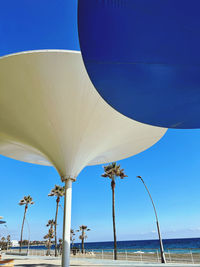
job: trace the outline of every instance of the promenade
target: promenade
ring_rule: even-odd
[[[160,267],[164,265],[162,264],[158,263],[154,264],[144,263],[137,263],[125,261],[102,260],[98,259],[83,259],[75,258],[77,259],[72,259],[71,262],[70,266],[75,266],[77,267],[86,266],[90,267],[101,266],[107,267],[112,266],[123,267],[127,266],[131,267]],[[52,267],[61,266],[61,262],[60,258],[45,257],[27,256],[15,256],[13,257],[9,256],[5,256],[5,258],[13,258],[15,261],[15,266],[22,267]],[[174,264],[168,263],[170,264],[166,264],[163,266],[169,266],[179,267],[188,266],[186,267],[195,266],[200,266],[200,264]]]

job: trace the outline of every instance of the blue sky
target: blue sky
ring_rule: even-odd
[[[141,175],[149,187],[156,205],[164,238],[181,237],[200,237],[200,214],[199,210],[200,204],[199,192],[200,184],[199,174],[200,158],[200,130],[169,130],[162,140],[145,152],[120,162],[128,176],[125,180],[118,180],[116,187],[116,216],[118,240],[157,238],[155,220],[151,204],[143,186],[136,176]],[[0,29],[0,56],[26,50],[51,48],[79,50],[76,17],[76,1],[64,0],[17,0],[8,0],[1,3]],[[52,187],[56,184],[61,184],[59,176],[54,168],[20,162],[0,156],[1,183],[0,206],[0,215],[4,215],[8,227],[0,226],[0,236],[10,233],[13,239],[18,239],[23,215],[23,207],[18,206],[19,200],[25,195],[30,194],[36,203],[28,211],[27,217],[30,227],[31,239],[42,239],[47,232],[46,225],[48,219],[54,218],[56,200],[47,196]],[[110,181],[100,177],[103,171],[102,166],[85,167],[73,185],[72,228],[77,229],[79,225],[84,224],[93,229],[88,234],[88,241],[101,241],[112,240],[111,194]],[[59,221],[59,234],[61,237],[62,223],[62,212],[60,208]],[[29,237],[26,225],[24,237]]]
[[[138,175],[142,175],[151,192],[156,205],[160,221],[163,237],[167,238],[178,237],[196,237],[200,236],[200,217],[199,208],[200,204],[199,193],[200,179],[199,181],[200,145],[200,130],[168,130],[165,136],[154,146],[142,153],[120,162],[121,166],[124,168],[129,178],[122,180],[117,180],[116,191],[116,209],[117,231],[119,240],[143,239],[156,238],[156,228],[153,210],[147,194],[141,182],[135,178]],[[25,195],[31,194],[36,204],[28,210],[28,220],[31,230],[31,239],[38,239],[42,238],[47,230],[45,226],[47,220],[54,217],[55,209],[55,199],[47,196],[51,188],[56,184],[61,184],[60,179],[54,168],[36,165],[20,162],[0,156],[1,182],[1,193],[0,197],[1,205],[1,213],[7,221],[7,228],[0,226],[1,229],[0,234],[5,234],[9,231],[14,239],[19,237],[19,233],[24,209],[16,203]],[[85,224],[93,230],[88,235],[88,241],[97,241],[112,240],[111,194],[110,181],[100,177],[103,171],[102,166],[92,166],[84,169],[73,184],[72,227],[77,229],[79,225]],[[60,209],[59,222],[59,235],[61,235],[62,225],[62,209]],[[27,226],[25,226],[25,237],[28,236]]]

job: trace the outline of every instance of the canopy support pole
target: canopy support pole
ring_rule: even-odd
[[[63,228],[63,238],[62,257],[62,267],[69,267],[70,265],[70,237],[71,219],[71,209],[72,191],[72,181],[75,181],[75,179],[69,178],[65,178],[67,179],[62,178],[62,182],[63,180],[65,183],[65,188],[64,205],[64,209]]]

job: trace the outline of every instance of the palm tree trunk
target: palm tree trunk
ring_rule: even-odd
[[[56,208],[55,223],[55,257],[59,256],[58,255],[57,250],[57,222],[58,210],[60,199],[61,198],[57,197],[56,201],[57,205],[56,203]]]
[[[84,238],[82,238],[82,255],[84,252]]]
[[[115,217],[115,182],[113,179],[111,183],[112,193],[112,212],[113,222],[113,226],[114,242],[114,260],[117,260],[117,248],[116,233]]]
[[[24,224],[26,216],[26,214],[28,206],[26,205],[25,207],[23,219],[21,231],[20,245],[20,251],[19,252],[21,253],[22,246],[23,232]]]
[[[48,249],[47,250],[47,254],[45,255],[50,256],[51,243],[51,239],[49,239]]]

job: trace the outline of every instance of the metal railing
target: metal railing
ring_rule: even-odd
[[[161,262],[160,253],[159,249],[118,249],[117,252],[118,260],[138,262],[151,263],[156,263]],[[167,263],[173,263],[196,264],[200,264],[200,249],[174,249],[165,249],[165,255]],[[71,256],[78,258],[88,258],[103,259],[114,260],[114,250],[110,249],[85,249],[83,254],[80,249],[76,250],[76,249],[71,251]],[[29,248],[31,249],[23,248],[21,254],[19,253],[19,249],[15,248],[16,249],[10,249],[6,252],[7,254],[18,255],[41,256],[47,256],[47,250],[45,249]],[[50,256],[54,256],[56,254],[52,248],[50,251]]]
[[[118,260],[129,261],[149,263],[159,263],[161,262],[160,251],[159,249],[118,249],[117,252],[117,258]],[[168,249],[166,250],[165,251],[165,255],[167,263],[174,263],[195,264],[200,264],[200,250],[194,249]],[[81,251],[76,251],[76,254],[72,252],[72,257],[94,258],[99,259],[110,259],[110,260],[114,259],[114,250],[108,249],[102,249],[104,250],[96,249],[91,249],[89,250],[84,250],[84,253],[81,253]]]

